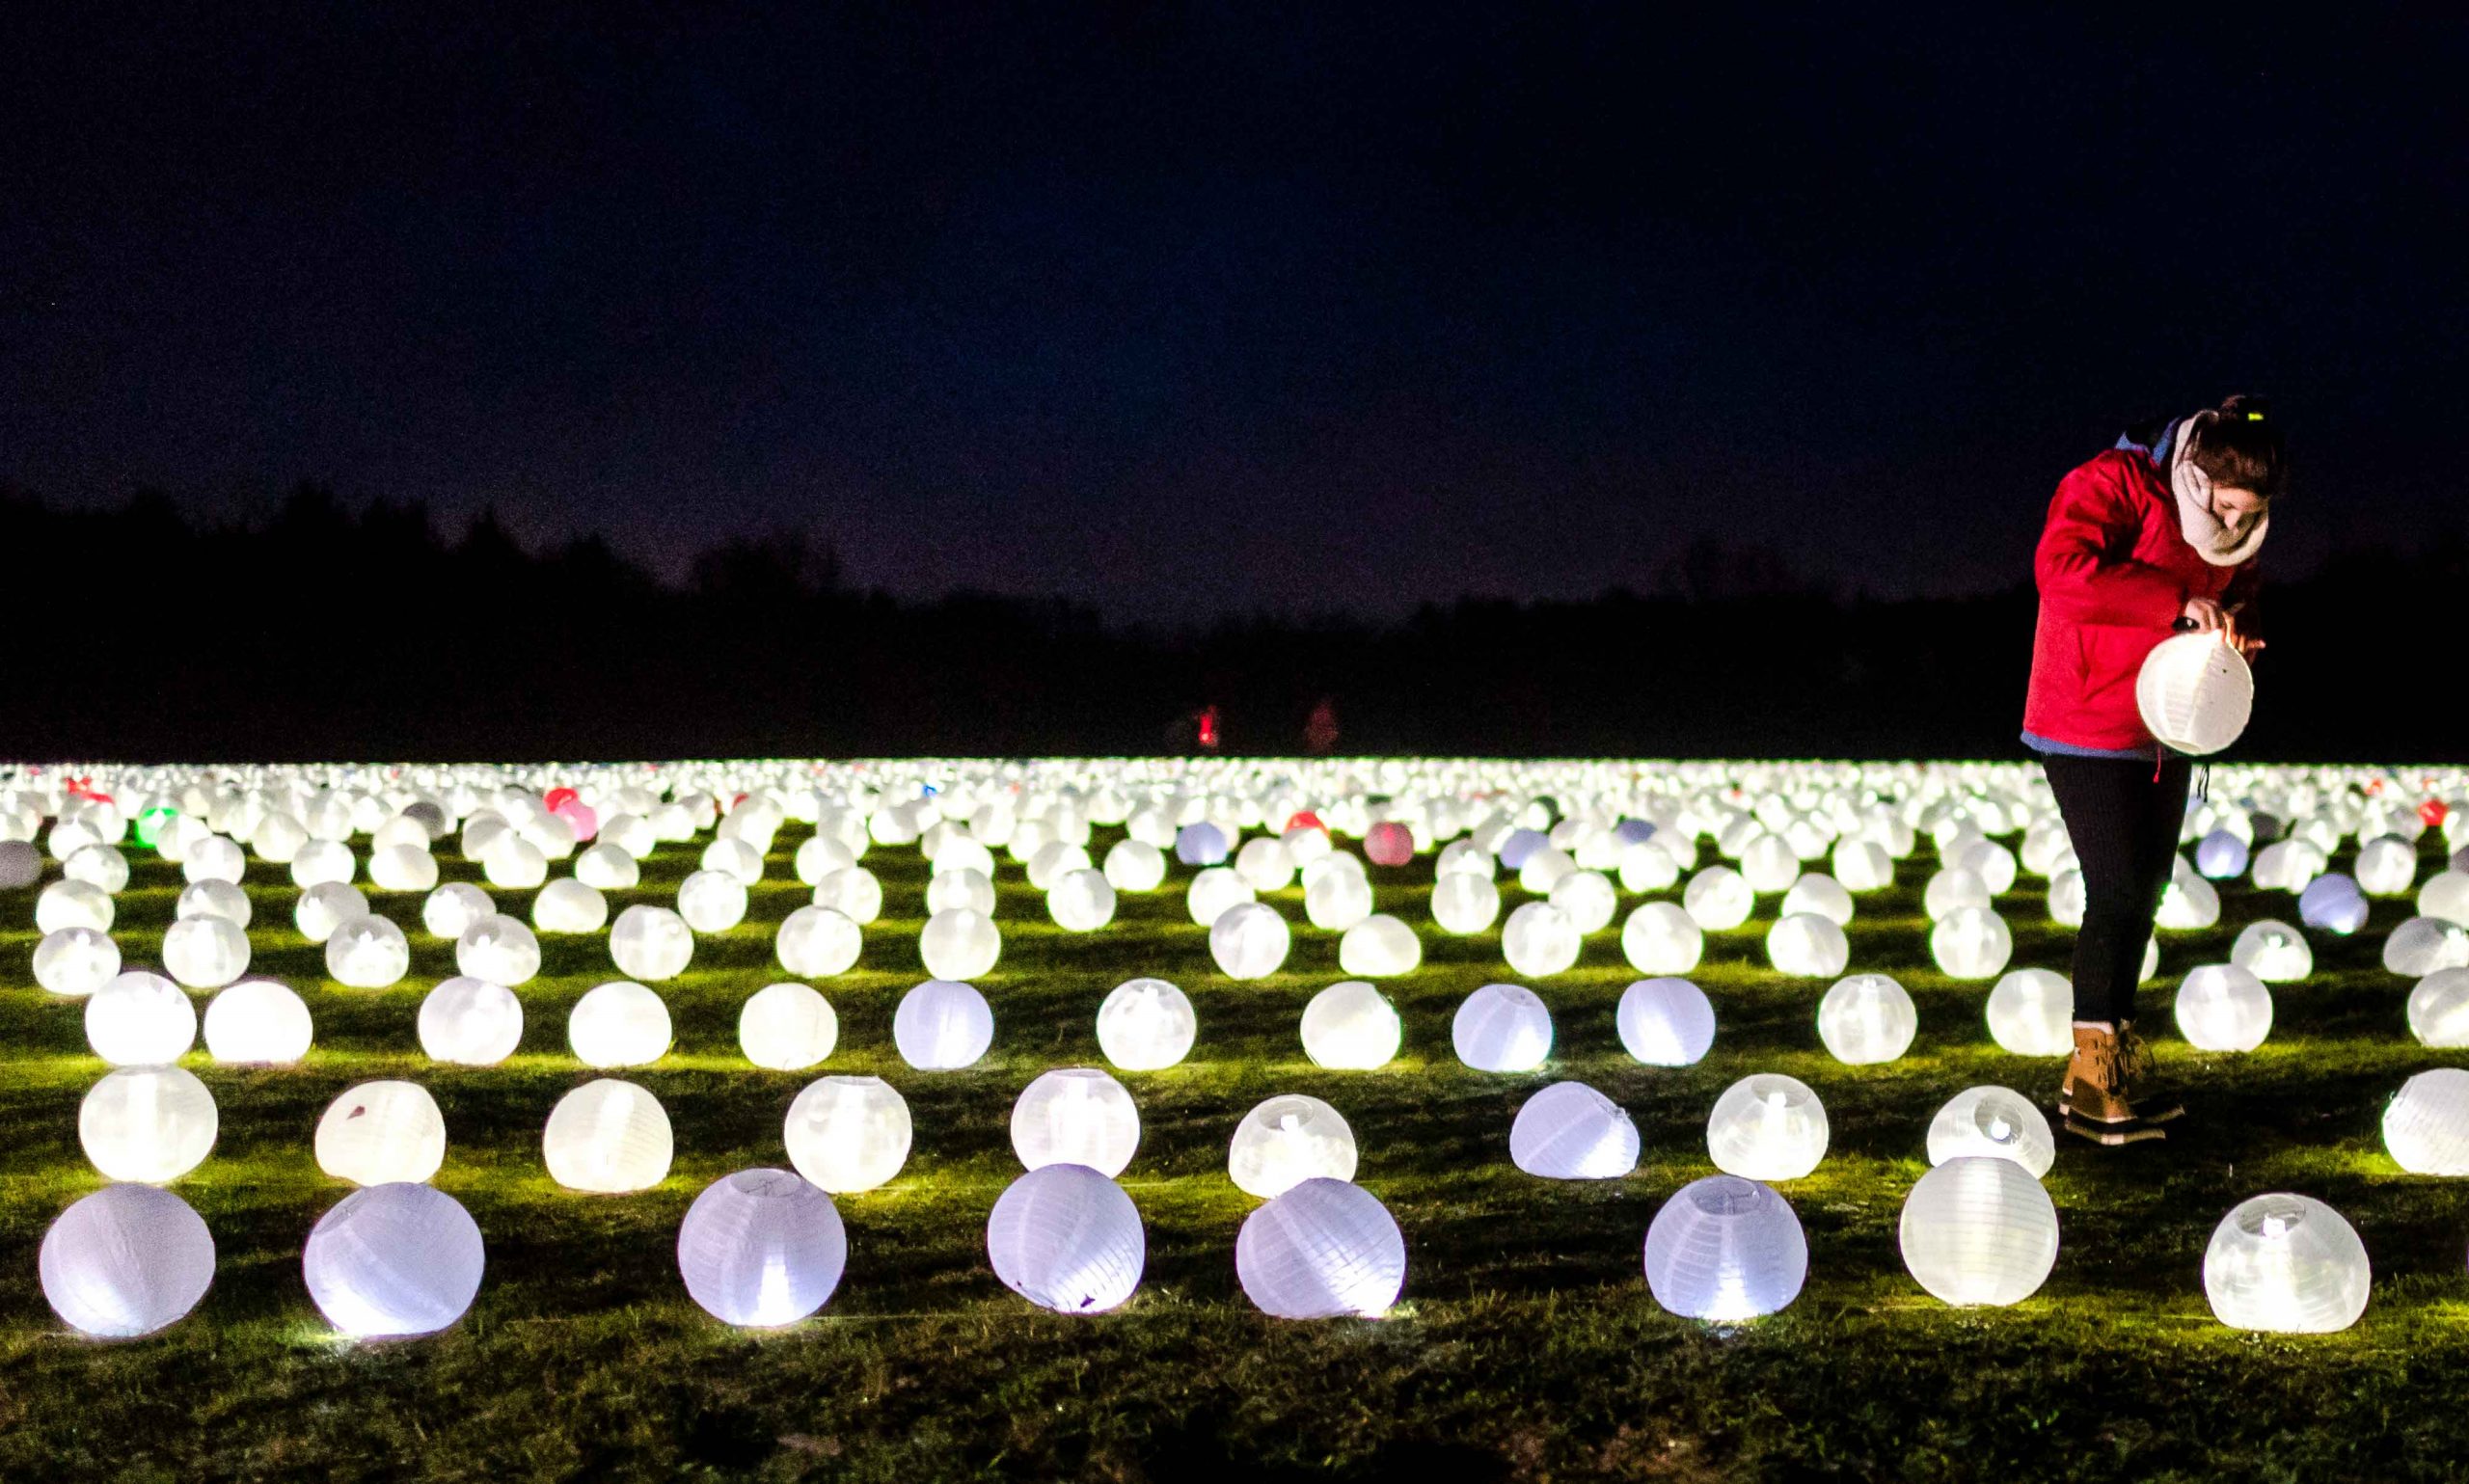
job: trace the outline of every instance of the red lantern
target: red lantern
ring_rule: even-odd
[[[1372,864],[1392,867],[1405,864],[1412,856],[1414,849],[1412,832],[1406,825],[1394,821],[1384,821],[1372,825],[1364,838],[1365,854]]]
[[[2440,828],[2449,817],[2450,811],[2448,804],[2440,798],[2428,798],[2419,808],[2419,817],[2428,828]]]
[[[1290,832],[1299,828],[1325,829],[1325,825],[1316,813],[1309,810],[1304,810],[1293,813],[1286,823],[1282,832]]]
[[[560,811],[566,804],[577,800],[580,796],[577,791],[569,787],[561,787],[551,788],[544,796],[544,804],[547,810],[553,813]]]

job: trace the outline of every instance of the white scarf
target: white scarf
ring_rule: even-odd
[[[2178,427],[2170,464],[2170,478],[2184,539],[2209,565],[2235,566],[2253,556],[2263,541],[2269,521],[2267,508],[2238,524],[2225,523],[2213,508],[2211,478],[2188,458],[2199,429],[2217,416],[2209,410],[2185,418]]]

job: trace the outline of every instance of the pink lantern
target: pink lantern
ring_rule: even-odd
[[[560,804],[553,807],[552,812],[565,821],[571,827],[578,842],[589,841],[595,837],[597,830],[597,812],[580,799],[571,797]]]
[[[1407,826],[1393,821],[1384,821],[1372,825],[1364,837],[1365,855],[1372,864],[1387,867],[1400,866],[1410,860],[1414,852],[1413,834]]]

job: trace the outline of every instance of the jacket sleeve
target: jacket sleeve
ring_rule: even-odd
[[[2035,556],[2036,580],[2044,605],[2072,621],[2166,629],[2182,610],[2185,597],[2178,580],[2163,570],[2129,556],[2140,524],[2112,475],[2096,463],[2072,471],[2058,486]]]

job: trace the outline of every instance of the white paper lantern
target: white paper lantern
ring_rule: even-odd
[[[1808,872],[1799,877],[1784,896],[1778,911],[1785,916],[1813,912],[1839,927],[1849,924],[1856,912],[1852,894],[1832,877]]]
[[[1053,878],[1047,892],[1047,907],[1054,924],[1068,931],[1082,932],[1097,931],[1111,922],[1117,906],[1114,889],[1099,871],[1084,868],[1062,872]]]
[[[1529,851],[1515,868],[1518,872],[1520,888],[1533,895],[1546,898],[1561,878],[1577,869],[1568,853],[1547,843]]]
[[[1966,1155],[2011,1159],[2037,1179],[2046,1175],[2055,1160],[2055,1140],[2048,1120],[2031,1100],[2009,1089],[1981,1085],[1959,1093],[1940,1108],[1929,1126],[1926,1144],[1928,1157],[1933,1167]]]
[[[1567,913],[1546,902],[1528,902],[1512,911],[1502,931],[1503,954],[1512,971],[1526,978],[1546,978],[1561,973],[1574,965],[1582,945],[1579,931]]]
[[[991,1010],[983,995],[968,984],[930,979],[907,991],[896,1010],[892,1031],[898,1051],[910,1066],[923,1070],[958,1069],[975,1064],[990,1046],[994,1026]]]
[[[84,1028],[89,1045],[97,1056],[113,1066],[149,1066],[174,1063],[193,1046],[197,1031],[197,1012],[187,996],[169,980],[146,971],[125,971],[115,977],[85,1000]]]
[[[1527,1174],[1553,1179],[1607,1179],[1628,1174],[1637,1165],[1641,1141],[1635,1123],[1618,1104],[1587,1085],[1570,1080],[1546,1086],[1521,1106],[1512,1123],[1508,1142],[1513,1164]]]
[[[620,971],[638,981],[663,982],[683,973],[692,958],[694,942],[692,931],[679,913],[664,907],[638,904],[621,911],[609,933],[610,955]]]
[[[674,1148],[670,1121],[655,1095],[643,1088],[625,1081],[604,1078],[588,1082],[565,1094],[553,1109],[543,1134],[544,1162],[552,1178],[565,1188],[591,1193],[619,1194],[649,1189],[666,1177]]]
[[[2300,922],[2305,926],[2344,936],[2351,934],[2365,926],[2370,912],[2369,904],[2355,880],[2343,873],[2326,873],[2309,883],[2299,895]]]
[[[689,1294],[702,1309],[730,1325],[750,1328],[774,1328],[809,1317],[827,1303],[846,1271],[846,1228],[829,1195],[791,1171],[760,1168],[736,1172],[713,1182],[696,1198],[680,1227],[677,1251],[680,1273]]]
[[[2311,947],[2299,930],[2278,920],[2265,919],[2248,924],[2235,939],[2229,961],[2266,983],[2294,983],[2311,976],[2313,965]]]
[[[831,872],[855,864],[856,857],[847,844],[828,834],[820,833],[800,844],[793,858],[793,871],[800,882],[811,887]],[[991,871],[991,858],[989,854],[982,863],[963,850],[955,854],[951,866],[936,862],[935,870],[961,869],[973,864],[982,871]],[[977,853],[984,854],[984,847],[980,846]]]
[[[1892,886],[1894,872],[1892,857],[1882,843],[1864,838],[1847,838],[1836,845],[1830,861],[1832,876],[1848,890],[1857,894],[1883,890]]]
[[[1247,1217],[1236,1237],[1235,1263],[1238,1282],[1248,1299],[1264,1313],[1283,1318],[1378,1317],[1394,1306],[1402,1287],[1406,1250],[1397,1225],[1377,1198],[1342,1178],[1316,1177],[1298,1181]]]
[[[85,928],[68,928],[44,934],[33,952],[31,969],[38,985],[50,993],[71,998],[93,995],[121,971],[121,954],[108,934]]]
[[[1457,935],[1473,934],[1487,930],[1498,917],[1501,898],[1495,882],[1489,877],[1459,871],[1442,875],[1431,889],[1430,905],[1435,924],[1444,931]]]
[[[879,878],[863,866],[852,865],[826,874],[813,885],[812,904],[836,909],[862,927],[881,917],[882,907],[882,890]]]
[[[699,869],[725,872],[748,886],[761,880],[763,865],[762,853],[746,840],[721,835],[708,844],[698,858]]]
[[[1620,852],[1617,869],[1621,889],[1634,894],[1666,890],[1678,882],[1680,864],[1664,845],[1651,840],[1628,844]]]
[[[2165,885],[2155,925],[2163,930],[2184,931],[2208,930],[2216,924],[2220,915],[2220,903],[2217,891],[2181,857],[2177,863],[2172,880]]]
[[[1976,872],[1957,866],[1936,872],[1924,889],[1924,911],[1933,923],[1941,922],[1954,912],[1967,908],[1991,909],[1994,900],[1988,885]]]
[[[2259,1332],[2319,1334],[2346,1330],[2364,1313],[2371,1286],[2371,1264],[2355,1229],[2330,1205],[2299,1194],[2276,1193],[2255,1197],[2231,1209],[2216,1228],[2205,1253],[2204,1275],[2206,1293],[2215,1316],[2230,1328]]]
[[[2058,926],[2079,928],[2084,920],[2087,904],[2087,891],[2079,870],[2070,868],[2058,871],[2051,877],[2047,899],[2047,908],[2050,920]]]
[[[1848,964],[1851,947],[1842,929],[1830,919],[1814,913],[1797,913],[1780,918],[1767,935],[1766,948],[1771,963],[1780,973],[1801,978],[1826,978],[1840,974]]]
[[[146,1184],[114,1184],[74,1201],[46,1230],[38,1256],[39,1281],[46,1302],[67,1325],[84,1335],[99,1338],[131,1338],[159,1332],[188,1314],[207,1291],[214,1273],[217,1253],[207,1226],[179,1196]]]
[[[507,1059],[519,1045],[525,1019],[519,999],[506,987],[467,976],[458,976],[446,980],[424,996],[417,1019],[417,1035],[424,1053],[438,1063],[490,1066]]]
[[[1103,861],[1103,872],[1108,882],[1118,892],[1143,893],[1154,890],[1163,882],[1166,868],[1164,854],[1158,848],[1146,842],[1128,838],[1118,842],[1108,850]]]
[[[2393,974],[2415,979],[2451,968],[2469,967],[2469,928],[2442,918],[2420,916],[2407,919],[2394,928],[2383,943],[2382,965]]]
[[[1719,1170],[1749,1179],[1772,1182],[1801,1178],[1813,1171],[1824,1156],[1829,1141],[1829,1121],[1817,1094],[1804,1083],[1780,1073],[1755,1073],[1735,1083],[1719,1097],[1708,1119],[1707,1141],[1710,1157]]]
[[[1255,902],[1237,903],[1219,915],[1209,930],[1209,951],[1220,971],[1233,980],[1256,980],[1274,974],[1283,964],[1290,946],[1290,932],[1284,919],[1270,906]]]
[[[1145,1234],[1136,1206],[1114,1181],[1096,1171],[1076,1165],[1050,1165],[1025,1173],[999,1196],[989,1220],[987,1239],[990,1264],[999,1281],[1045,1309],[1066,1313],[1095,1313],[1120,1307],[1135,1291],[1145,1265]]]
[[[1478,988],[1461,1003],[1452,1020],[1452,1045],[1461,1063],[1479,1071],[1523,1072],[1538,1068],[1550,1053],[1553,1037],[1552,1019],[1542,1001],[1531,990],[1516,985],[1493,984]]]
[[[473,926],[495,913],[494,904],[487,894],[477,886],[465,882],[448,882],[438,887],[424,899],[421,915],[425,931],[434,937],[458,941]]]
[[[2003,1157],[1963,1154],[1937,1166],[1921,1177],[1905,1201],[1900,1223],[1900,1247],[1907,1268],[1925,1290],[1947,1304],[1958,1306],[2009,1306],[2028,1297],[2046,1282],[2059,1251],[2059,1229],[2055,1206],[2037,1179],[2022,1165]]]
[[[2441,1048],[2469,1046],[2469,967],[2439,970],[2419,981],[2408,997],[2406,1012],[2412,1035],[2424,1045]]]
[[[208,1004],[203,1017],[203,1038],[210,1056],[219,1064],[288,1064],[300,1061],[312,1046],[313,1028],[311,1012],[302,998],[285,985],[256,979],[236,984],[218,992]]]
[[[2012,932],[1997,914],[1983,907],[1959,908],[1934,927],[1930,939],[1933,959],[1949,978],[1973,981],[1995,978],[2004,968],[2012,954]]]
[[[327,1320],[345,1336],[367,1338],[430,1334],[453,1324],[468,1309],[479,1286],[485,1264],[484,1245],[476,1224],[453,1198],[421,1183],[383,1183],[353,1192],[321,1218],[309,1236],[303,1255],[304,1274],[312,1299]]]
[[[457,939],[455,957],[459,973],[510,987],[527,983],[537,974],[540,964],[540,951],[537,938],[528,927],[508,915],[491,912],[473,922]]]
[[[874,1076],[828,1076],[806,1086],[790,1105],[783,1130],[787,1151],[799,1174],[821,1189],[835,1195],[873,1190],[897,1176],[909,1153],[912,1137],[911,1118],[905,1099],[885,1082]]]
[[[1196,1013],[1188,997],[1178,986],[1157,978],[1136,978],[1116,986],[1099,1005],[1096,1026],[1099,1043],[1107,1060],[1119,1068],[1137,1071],[1154,1070],[1179,1065],[1190,1051],[1196,1038]]]
[[[739,1039],[744,1054],[752,1066],[773,1070],[798,1070],[815,1066],[830,1056],[837,1042],[836,1014],[821,993],[801,983],[772,984],[746,999],[740,1013]]]
[[[845,972],[856,962],[862,948],[862,932],[858,926],[832,908],[806,905],[791,911],[774,935],[776,959],[788,973],[803,978],[829,978]]]
[[[1281,840],[1263,837],[1246,842],[1234,855],[1234,869],[1257,893],[1285,889],[1292,880],[1296,865]]]
[[[246,972],[252,952],[244,930],[219,917],[199,917],[173,922],[163,939],[164,971],[180,984],[191,988],[216,988],[231,984]]]
[[[357,1084],[336,1098],[321,1118],[312,1142],[316,1163],[326,1174],[368,1187],[402,1182],[426,1182],[441,1166],[447,1143],[443,1116],[431,1094],[416,1084],[392,1079]]]
[[[642,985],[618,980],[596,986],[577,1001],[568,1020],[568,1039],[575,1056],[586,1066],[603,1068],[649,1065],[666,1054],[674,1036],[669,1012],[659,994]]]
[[[1909,993],[1889,976],[1872,973],[1849,976],[1835,983],[1821,999],[1816,1015],[1818,1034],[1831,1054],[1847,1065],[1864,1065],[1895,1061],[1908,1050],[1917,1031],[1917,1011]]]
[[[1001,935],[993,920],[982,914],[963,909],[936,912],[927,921],[920,934],[920,952],[927,974],[936,979],[959,982],[972,981],[991,971],[1001,956]]]
[[[59,879],[44,887],[36,900],[35,924],[39,931],[49,933],[74,927],[108,932],[116,916],[112,895],[84,880]]]
[[[2469,1174],[2469,1070],[2448,1067],[2420,1072],[2407,1080],[2385,1110],[2382,1125],[2386,1148],[2403,1170],[2416,1174],[2454,1176]]]
[[[347,987],[383,988],[399,982],[409,969],[410,946],[401,930],[389,920],[375,915],[366,915],[341,923],[327,939],[324,954],[329,977]]]
[[[2418,862],[2416,846],[2407,840],[2388,835],[2364,842],[2358,850],[2353,867],[2356,885],[2364,893],[2374,896],[2395,897],[2406,895],[2414,884]]]
[[[531,912],[532,924],[539,932],[583,933],[598,932],[608,922],[609,912],[607,900],[598,889],[571,877],[549,882],[535,895]]]
[[[526,890],[539,887],[547,878],[548,854],[530,840],[512,834],[498,835],[478,856],[484,877],[493,886],[512,890]],[[296,861],[293,870],[297,875],[299,867]]]
[[[925,904],[929,916],[949,910],[965,909],[990,917],[996,908],[997,897],[990,876],[972,869],[938,872],[930,879]]]
[[[63,877],[91,884],[108,895],[116,894],[126,886],[130,871],[125,858],[114,846],[97,843],[81,848],[63,862]]]
[[[422,846],[396,844],[373,850],[369,864],[369,879],[378,890],[391,892],[426,892],[438,885],[439,868],[431,852]]]
[[[1726,1174],[1700,1178],[1681,1188],[1659,1209],[1647,1231],[1643,1266],[1656,1303],[1676,1315],[1717,1323],[1732,1323],[1782,1310],[1797,1298],[1806,1279],[1807,1250],[1804,1232],[1787,1201],[1767,1185]]]
[[[203,916],[220,917],[245,929],[251,923],[254,913],[253,905],[245,891],[233,884],[218,880],[208,880],[190,884],[181,891],[175,907],[176,920]]]
[[[1373,914],[1345,931],[1340,944],[1340,965],[1344,973],[1365,978],[1395,977],[1412,973],[1423,961],[1419,937],[1402,920],[1386,914]]]
[[[2309,839],[2298,837],[2274,841],[2256,855],[2252,869],[2252,880],[2256,886],[2296,893],[2301,892],[2328,864],[2324,851]]]
[[[1741,853],[1740,873],[1754,893],[1768,895],[1785,891],[1800,873],[1800,861],[1787,840],[1779,835],[1769,833],[1752,840]]]
[[[1629,962],[1641,973],[1651,975],[1683,975],[1695,970],[1702,956],[1703,931],[1685,910],[1666,901],[1641,904],[1629,917],[1622,931],[1622,950]]]
[[[2072,1053],[2073,989],[2065,977],[2046,969],[2028,968],[2011,971],[1999,979],[1986,1001],[1986,1015],[1991,1036],[2002,1049],[2014,1055],[2032,1057],[2065,1056]]]
[[[212,1150],[218,1128],[217,1105],[204,1084],[193,1074],[176,1066],[123,1066],[107,1073],[89,1090],[80,1106],[78,1137],[94,1167],[109,1179],[159,1184],[174,1180],[193,1170]]]
[[[2254,696],[2253,675],[2245,660],[2215,632],[2185,634],[2164,639],[2151,650],[2139,671],[2135,690],[2140,716],[2153,736],[2175,751],[2195,756],[2213,754],[2233,743],[2248,723]]]
[[[1688,916],[1704,931],[1720,931],[1738,928],[1747,921],[1754,905],[1754,893],[1738,872],[1716,864],[1696,873],[1683,890],[1682,905]]]
[[[2215,880],[2232,879],[2245,874],[2249,864],[2250,847],[2246,839],[2227,829],[2214,829],[2202,838],[2195,850],[2195,866],[2206,877]]]
[[[2430,877],[2419,892],[2416,904],[2420,914],[2469,927],[2469,848],[2455,855],[2454,867]],[[2455,812],[2451,818],[2457,820],[2469,819],[2469,810]]]
[[[1601,931],[1608,926],[1617,909],[1616,893],[1609,878],[1594,871],[1577,870],[1563,875],[1554,884],[1549,895],[1550,904],[1566,915],[1576,932],[1582,936]]]
[[[1615,1013],[1617,1033],[1627,1053],[1641,1065],[1673,1066],[1696,1064],[1710,1049],[1716,1034],[1716,1015],[1710,1001],[1700,989],[1685,978],[1663,977],[1636,981],[1625,988]]]
[[[1031,1082],[1016,1102],[1010,1121],[1014,1150],[1025,1168],[1034,1170],[1050,1165],[1083,1165],[1111,1178],[1121,1174],[1137,1150],[1140,1134],[1138,1112],[1128,1091],[1104,1071],[1085,1066],[1050,1070]]]
[[[2257,975],[2232,964],[2203,965],[2189,972],[2178,990],[2174,1012],[2181,1034],[2198,1050],[2216,1052],[2246,1052],[2262,1044],[2269,1034],[2274,1009],[2270,994]]]
[[[1316,993],[1305,1008],[1300,1026],[1301,1040],[1308,1057],[1318,1066],[1340,1069],[1372,1069],[1386,1065],[1397,1055],[1402,1037],[1402,1024],[1395,1008],[1372,984],[1355,981],[1338,983]]]
[[[1233,906],[1255,901],[1256,893],[1231,868],[1209,867],[1196,874],[1186,890],[1186,910],[1196,924],[1205,927],[1213,926],[1218,917]],[[1369,911],[1370,894],[1368,884],[1363,891],[1362,900],[1365,911]]]
[[[1304,1180],[1317,1178],[1351,1180],[1357,1169],[1358,1149],[1349,1125],[1334,1107],[1322,1100],[1303,1094],[1280,1094],[1259,1103],[1240,1121],[1231,1142],[1228,1164],[1230,1177],[1238,1188],[1258,1199],[1274,1199]]]

